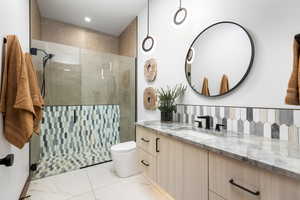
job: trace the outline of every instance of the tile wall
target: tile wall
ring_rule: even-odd
[[[300,144],[300,110],[285,109],[267,108],[239,107],[217,106],[193,105],[189,105],[177,104],[177,112],[175,115],[175,121],[183,122],[193,124],[197,116],[208,115],[213,119],[211,125],[213,128],[217,123],[224,124],[226,129],[230,131],[270,138],[275,139],[285,140],[293,143]]]

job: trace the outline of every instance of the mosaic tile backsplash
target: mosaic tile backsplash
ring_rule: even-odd
[[[94,105],[92,106],[46,106],[44,110],[44,116],[41,128],[41,161],[38,166],[38,169],[35,173],[35,178],[40,178],[65,172],[101,162],[111,160],[110,149],[111,146],[120,142],[120,109],[118,105]]]
[[[280,109],[259,108],[245,107],[238,107],[216,106],[193,105],[189,105],[177,104],[177,112],[174,119],[175,121],[193,124],[195,123],[195,119],[199,116],[207,115],[210,116],[212,120],[211,127],[215,127],[216,124],[223,124],[227,130],[244,134],[249,134],[264,137],[276,139],[285,140],[294,143],[300,144],[300,110]]]

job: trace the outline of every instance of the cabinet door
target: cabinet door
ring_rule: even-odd
[[[223,198],[214,193],[210,191],[209,194],[209,200],[225,200]]]
[[[168,190],[169,194],[176,200],[186,200],[183,196],[183,143],[176,140],[170,139],[169,142],[169,175],[168,179],[169,183]]]
[[[170,152],[169,147],[169,140],[167,137],[160,135],[156,138],[160,139],[158,141],[158,147],[157,149],[158,151],[156,155],[157,155],[157,184],[163,189],[167,192],[170,192],[168,191],[169,177],[169,167],[170,169],[169,156]]]
[[[165,136],[159,135],[158,138],[158,148],[159,152],[157,152],[157,184],[174,198],[177,200],[184,200],[183,197],[183,145],[181,142],[177,141]]]
[[[190,145],[184,144],[183,151],[183,199],[188,200],[208,200],[208,152],[200,149],[200,148]]]

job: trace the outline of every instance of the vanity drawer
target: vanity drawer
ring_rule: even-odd
[[[139,164],[141,168],[141,170],[146,177],[155,182],[156,182],[157,178],[156,177],[156,158],[154,156],[140,148],[138,148],[139,160]]]
[[[152,154],[152,155],[156,155],[156,132],[149,129],[144,128],[140,127],[137,127],[136,130],[136,138],[137,146],[144,150],[145,151]]]
[[[262,199],[261,175],[262,175],[261,170],[239,161],[224,157],[214,153],[209,153],[209,189],[225,199],[230,200],[255,200]]]

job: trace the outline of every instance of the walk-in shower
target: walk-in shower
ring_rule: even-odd
[[[85,49],[48,42],[33,40],[32,45],[35,49],[32,50],[33,60],[37,69],[40,86],[44,88],[45,100],[44,115],[41,127],[41,136],[32,138],[31,145],[31,165],[37,166],[32,175],[35,179],[53,175],[81,168],[100,163],[106,162],[111,160],[110,147],[115,144],[135,139],[135,130],[134,126],[135,118],[135,81],[136,65],[135,58],[93,51]],[[51,55],[46,57],[44,53]]]

